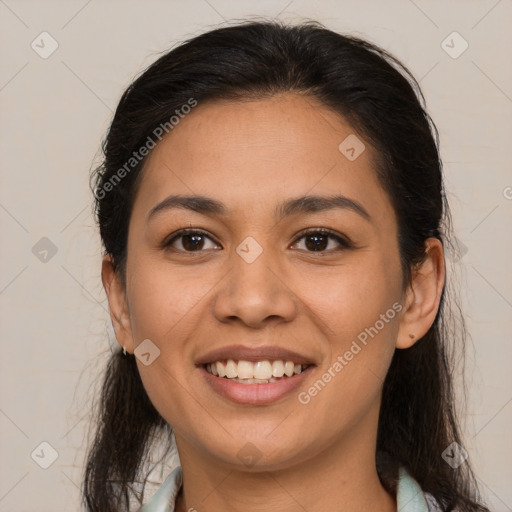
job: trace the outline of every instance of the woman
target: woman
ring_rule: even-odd
[[[98,220],[105,251],[101,273],[120,350],[112,356],[106,372],[95,439],[89,453],[84,482],[84,500],[89,511],[129,510],[134,495],[140,505],[145,499],[134,482],[147,479],[146,463],[156,440],[177,448],[180,464],[141,511],[294,510],[483,511],[455,419],[447,349],[455,341],[447,329],[445,252],[449,216],[444,194],[436,130],[426,111],[419,87],[405,67],[383,50],[358,38],[339,35],[313,22],[294,27],[275,22],[253,22],[207,32],[168,52],[146,70],[123,94],[104,145],[105,162],[96,170],[94,187]]]

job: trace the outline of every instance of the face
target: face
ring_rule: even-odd
[[[408,300],[403,290],[397,235],[397,222],[391,203],[376,177],[372,148],[365,142],[365,149],[357,156],[362,146],[338,147],[349,136],[363,140],[345,120],[313,99],[289,93],[258,101],[201,103],[150,153],[132,211],[129,228],[125,285],[114,322],[118,341],[131,352],[147,354],[136,361],[145,389],[160,414],[174,427],[178,448],[228,466],[242,466],[247,459],[258,460],[257,468],[284,468],[311,458],[333,446],[363,444],[376,432],[381,386],[401,334]],[[199,196],[208,199],[177,203],[169,196]],[[240,382],[216,374],[225,373],[259,380]]]

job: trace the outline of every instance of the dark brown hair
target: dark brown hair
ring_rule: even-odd
[[[213,30],[188,40],[162,56],[139,76],[122,95],[103,147],[104,159],[93,175],[96,213],[105,253],[111,255],[120,279],[124,276],[130,215],[145,159],[127,164],[137,150],[145,145],[157,127],[169,122],[169,118],[193,97],[199,104],[208,100],[258,98],[289,91],[314,97],[349,121],[361,136],[378,153],[376,172],[393,205],[398,219],[399,244],[405,287],[409,282],[411,271],[424,257],[426,238],[435,237],[447,245],[450,220],[444,193],[437,129],[426,111],[423,96],[413,76],[398,60],[379,47],[359,38],[332,32],[314,21],[294,26],[274,21],[244,23]],[[453,441],[462,444],[454,408],[451,348],[457,340],[450,328],[445,287],[438,314],[428,333],[409,350],[396,350],[383,386],[377,445],[377,465],[383,484],[392,490],[399,465],[406,467],[423,489],[433,495],[444,511],[487,511],[480,505],[474,477],[468,461],[453,470],[440,455]],[[161,432],[167,437],[172,431],[150,402],[139,376],[134,356],[124,357],[120,351],[112,355],[105,374],[94,441],[89,451],[84,480],[84,502],[90,512],[116,512],[129,509],[129,492],[135,493],[141,502],[143,494],[134,492],[133,482],[147,477],[140,473],[154,434]],[[463,329],[458,339],[463,340]]]

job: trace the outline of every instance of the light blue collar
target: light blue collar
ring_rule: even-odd
[[[182,486],[182,473],[181,466],[177,466],[168,476],[161,486],[156,492],[150,500],[139,509],[139,512],[174,512],[176,498]]]
[[[399,477],[397,489],[397,512],[428,512],[435,509],[430,509],[425,495],[417,482],[411,476],[405,468],[401,467],[399,471]],[[177,466],[168,476],[161,486],[153,496],[149,502],[143,505],[138,512],[174,512],[176,498],[182,485],[182,473],[181,466]]]

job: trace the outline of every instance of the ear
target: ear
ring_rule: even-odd
[[[103,285],[108,298],[110,314],[116,337],[119,344],[126,349],[127,352],[133,353],[134,349],[130,318],[128,306],[126,299],[125,289],[116,272],[110,255],[105,255],[102,261],[102,271],[101,273]]]
[[[437,238],[428,238],[425,244],[425,258],[417,267],[413,268],[411,282],[405,293],[404,308],[400,324],[396,345],[398,349],[405,349],[410,347],[426,334],[432,325],[437,314],[445,281],[445,263],[442,243]]]

